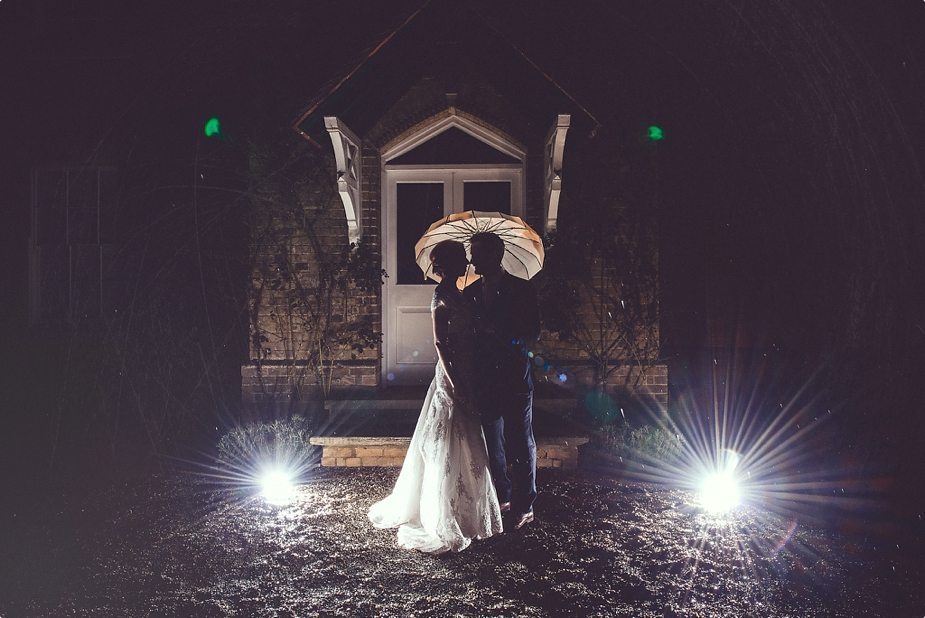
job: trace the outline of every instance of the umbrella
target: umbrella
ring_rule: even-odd
[[[544,259],[544,250],[542,241],[539,235],[519,217],[497,212],[465,211],[449,215],[433,223],[415,245],[416,262],[427,277],[439,281],[440,277],[431,270],[430,251],[435,245],[445,240],[453,240],[463,243],[467,252],[471,257],[470,240],[475,233],[488,232],[496,234],[504,241],[505,249],[502,266],[509,273],[523,279],[530,279],[542,268]],[[463,288],[477,279],[478,275],[466,273]]]

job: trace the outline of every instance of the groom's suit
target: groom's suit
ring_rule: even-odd
[[[486,296],[483,280],[479,280],[465,289],[465,294],[474,306],[476,319],[475,375],[477,380],[476,395],[482,414],[482,423],[488,449],[492,476],[500,503],[511,501],[513,514],[529,513],[536,497],[535,475],[536,449],[532,425],[533,381],[531,359],[527,356],[528,348],[538,337],[540,329],[537,297],[532,283],[504,272],[495,293]],[[512,463],[512,479],[507,474],[507,462]]]

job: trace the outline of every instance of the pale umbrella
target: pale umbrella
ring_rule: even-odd
[[[470,241],[472,236],[481,232],[490,232],[496,234],[504,242],[505,248],[502,266],[508,273],[523,279],[530,279],[542,269],[544,258],[544,250],[541,236],[519,217],[497,212],[465,211],[449,215],[433,223],[415,245],[416,262],[427,277],[439,282],[440,276],[433,272],[430,257],[430,250],[437,244],[445,240],[453,240],[463,243],[469,256],[471,257]],[[477,275],[468,272],[461,285],[464,287],[477,279]]]

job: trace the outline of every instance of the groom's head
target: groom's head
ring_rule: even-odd
[[[471,246],[471,262],[475,269],[475,272],[480,275],[490,275],[495,272],[501,270],[501,263],[504,255],[505,249],[504,241],[494,233],[488,232],[480,232],[473,235],[470,240]]]

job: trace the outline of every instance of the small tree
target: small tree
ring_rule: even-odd
[[[595,384],[601,392],[617,369],[630,365],[635,369],[627,373],[627,387],[637,386],[660,354],[656,220],[654,209],[638,190],[647,175],[600,151],[600,145],[584,155],[599,163],[583,166],[588,174],[578,177],[576,190],[566,195],[559,230],[547,237],[547,257],[540,289],[545,327],[565,341],[575,344],[592,365]]]
[[[263,366],[271,360],[285,364],[289,398],[288,416],[304,400],[309,379],[314,386],[313,392],[323,399],[329,396],[338,360],[352,358],[377,345],[382,338],[371,315],[360,310],[363,305],[377,301],[385,274],[379,265],[379,258],[369,245],[363,243],[348,245],[341,204],[332,177],[333,163],[317,153],[302,149],[296,166],[286,163],[270,172],[276,150],[255,148],[252,157],[252,174],[256,180],[273,176],[273,182],[264,182],[253,192],[252,243],[253,272],[250,303],[251,344],[257,364],[261,388],[266,396],[280,395],[264,379]]]

